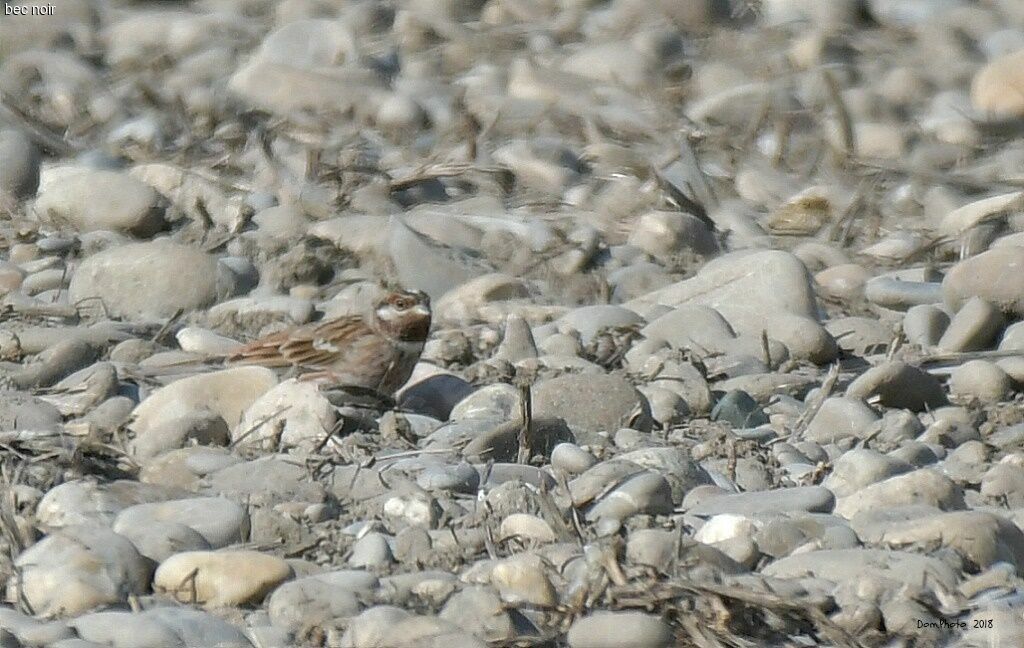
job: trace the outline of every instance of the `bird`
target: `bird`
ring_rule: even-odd
[[[250,342],[226,354],[223,361],[229,365],[253,365],[294,371],[299,381],[312,381],[334,388],[364,390],[389,398],[409,379],[422,352],[429,333],[432,316],[429,297],[420,290],[389,290],[375,301],[368,313],[341,316],[276,332]]]

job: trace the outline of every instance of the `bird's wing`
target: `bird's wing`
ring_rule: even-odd
[[[292,362],[281,353],[281,349],[290,340],[293,335],[297,335],[299,331],[282,331],[268,335],[253,341],[241,347],[227,356],[225,361],[235,364],[247,364],[258,365],[273,368],[279,368],[292,366]]]
[[[275,334],[251,344],[239,353],[245,356],[245,361],[275,368],[282,366],[308,366],[313,369],[319,366],[329,366],[337,362],[355,342],[374,335],[361,317],[351,316],[332,319],[319,323],[315,327],[305,328],[282,334]]]

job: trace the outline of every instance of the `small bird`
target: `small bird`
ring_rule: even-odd
[[[225,362],[229,364],[257,365],[275,369],[290,369],[296,372],[301,380],[312,380],[335,387],[368,390],[390,398],[409,378],[422,352],[430,329],[431,317],[429,297],[421,291],[393,290],[377,299],[368,315],[349,315],[330,319],[274,333],[253,341],[226,355]]]

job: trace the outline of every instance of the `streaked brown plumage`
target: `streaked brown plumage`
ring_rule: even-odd
[[[227,363],[257,365],[272,368],[290,368],[298,371],[302,380],[318,380],[335,386],[368,389],[389,397],[408,380],[421,353],[429,332],[431,317],[428,297],[420,291],[391,291],[377,301],[371,313],[365,316],[353,315],[331,319],[275,333],[249,343],[226,357]]]

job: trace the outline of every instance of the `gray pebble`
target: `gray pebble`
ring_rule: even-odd
[[[982,402],[991,403],[996,403],[1006,399],[1012,391],[1012,382],[1004,370],[994,363],[984,360],[971,360],[956,368],[950,376],[949,387],[952,396],[969,399],[976,399]]]
[[[967,300],[955,315],[938,343],[939,348],[948,351],[974,351],[988,349],[997,338],[1004,324],[1003,314],[994,306],[983,299],[977,297]]]
[[[931,304],[916,305],[907,310],[903,322],[903,332],[909,342],[926,348],[937,344],[951,321],[949,316],[938,307]]]
[[[594,612],[576,620],[569,629],[567,636],[568,645],[572,648],[657,648],[670,646],[673,641],[673,634],[670,627],[658,617],[639,612]]]
[[[33,196],[39,184],[39,177],[40,155],[35,146],[27,136],[19,130],[9,129],[0,130],[0,158],[4,161],[0,175],[0,196],[9,196],[15,199],[20,199]]]
[[[917,367],[900,361],[888,361],[866,371],[853,381],[847,389],[847,396],[867,399],[873,396],[878,396],[882,404],[890,407],[905,408],[914,411],[921,411],[927,408],[935,408],[945,404],[947,400],[940,383],[937,378]]]

